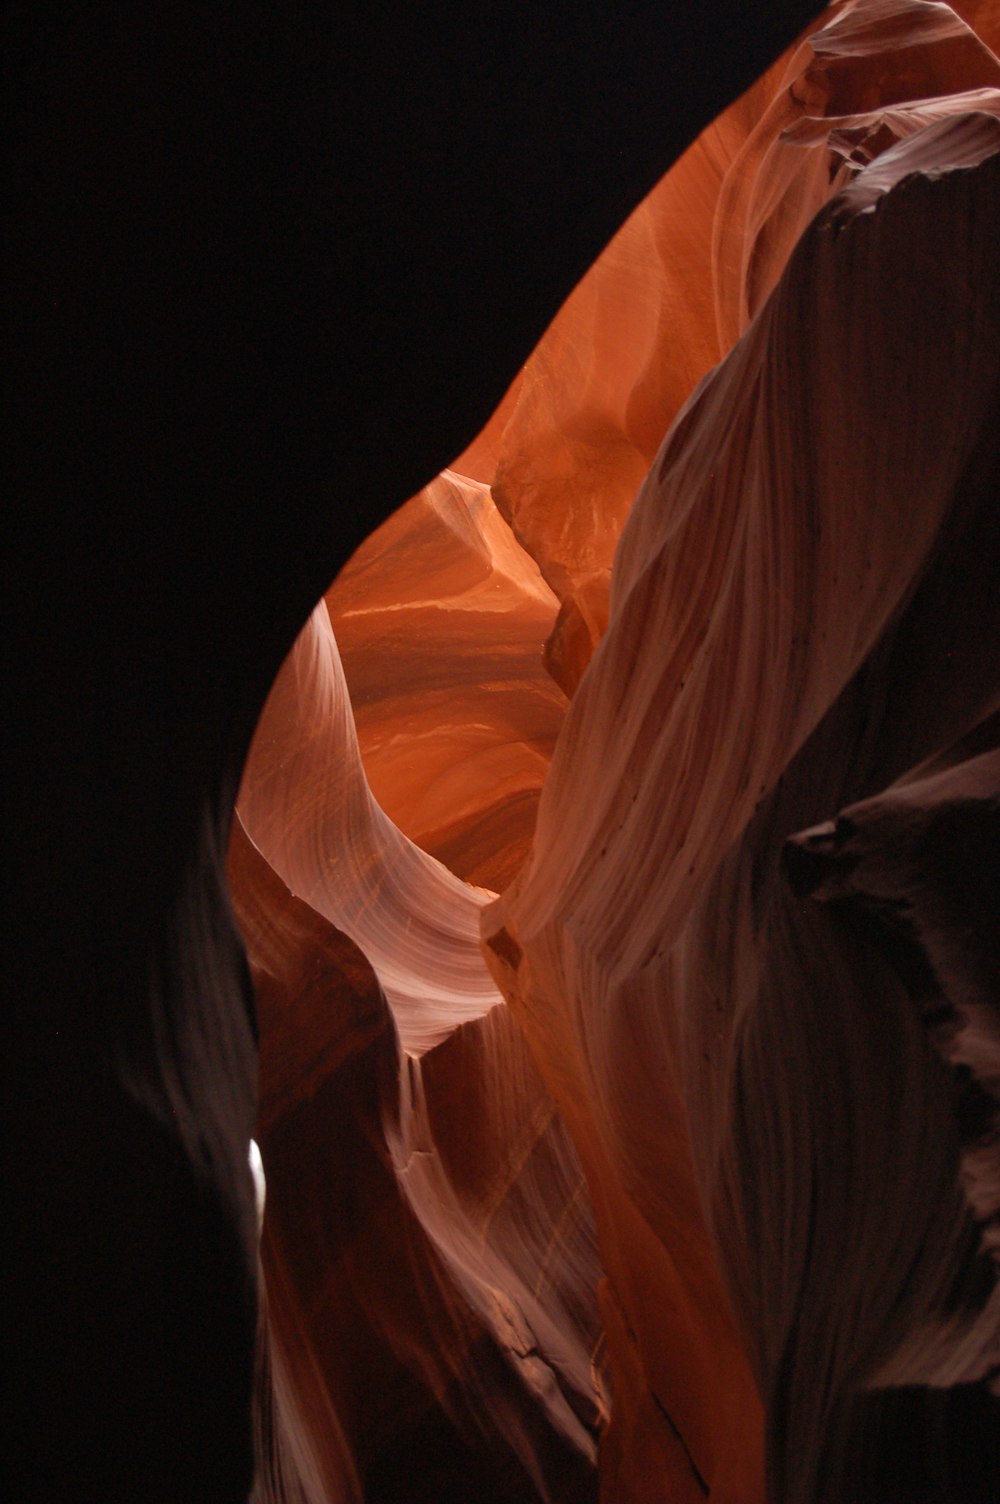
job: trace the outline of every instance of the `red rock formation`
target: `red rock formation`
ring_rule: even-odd
[[[641,1375],[661,1406],[658,1479],[634,1439],[607,1449],[609,1497],[654,1499],[673,1486],[741,1500],[753,1489],[754,1384],[743,1358],[741,1333],[767,1409],[769,1495],[785,1501],[876,1497],[865,1446],[876,1413],[889,1433],[901,1417],[870,1398],[891,1386],[979,1380],[995,1370],[998,1317],[962,1195],[953,1104],[904,983],[866,941],[787,897],[777,859],[784,836],[856,794],[871,791],[974,725],[997,703],[996,658],[985,667],[959,624],[973,590],[977,632],[997,640],[977,552],[996,558],[990,498],[996,455],[1000,121],[959,101],[955,113],[904,139],[844,187],[812,225],[741,343],[688,403],[637,498],[615,560],[610,626],[570,709],[542,799],[532,866],[487,917],[496,974],[534,1046],[587,1166],[616,1321],[608,1324],[613,1374]],[[945,216],[955,237],[932,261],[914,254]],[[914,1144],[914,1169],[901,1174],[899,1142]],[[718,1250],[736,1321],[721,1290],[712,1251]]]
[[[996,462],[1000,63],[951,9],[914,0],[864,0],[838,7],[697,141],[629,221],[564,306],[479,441],[365,543],[318,607],[272,690],[245,774],[231,875],[262,1003],[262,1149],[274,1184],[263,1245],[276,1376],[276,1429],[261,1452],[274,1501],[300,1482],[309,1497],[383,1497],[392,1420],[460,1451],[465,1471],[492,1457],[498,1497],[584,1497],[594,1487],[592,1430],[608,1415],[595,1359],[603,1326],[613,1399],[600,1444],[600,1497],[617,1504],[710,1498],[721,1504],[939,1498],[951,1473],[962,1500],[980,1499],[976,1469],[927,1446],[894,1473],[889,1453],[922,1417],[959,1435],[985,1430],[998,1368],[996,963],[984,941],[992,900],[973,900],[954,875],[959,849],[986,870],[998,788],[990,722],[1000,682],[974,643],[999,636],[987,585],[998,542],[988,503]],[[317,1218],[323,1183],[300,1176],[300,1164],[341,1186],[340,1217]],[[387,1252],[400,1276],[390,1292],[370,1276]],[[483,916],[490,966],[509,1008],[485,972],[476,937]],[[951,235],[931,259],[919,252],[943,222]],[[849,803],[835,824],[787,839]]]
[[[14,868],[7,1228],[14,1251],[4,1498],[245,1502],[250,1485],[254,1321],[258,1504],[331,1501],[677,1499],[986,1504],[996,1489],[976,1475],[997,1433],[997,520],[997,8],[994,0],[945,5],[875,0],[835,6],[701,137],[622,230],[517,374],[557,303],[667,165],[808,19],[817,2],[659,6],[638,1],[571,17],[542,2],[527,29],[504,8],[456,9],[451,26],[408,6],[384,29],[366,6],[79,12],[21,6],[13,18],[15,434],[26,456],[11,512],[15,740],[9,780]],[[259,1001],[260,1109],[254,1128],[254,1005],[222,870],[234,794],[260,702],[308,608],[365,534],[414,492],[328,591],[279,676],[253,748],[230,850],[232,889]],[[259,1254],[267,1291],[258,1313],[251,1132],[270,1177]]]
[[[260,1009],[262,1072],[258,1129],[269,1182],[261,1255],[268,1302],[259,1386],[257,1500],[435,1499],[471,1490],[484,1499],[586,1498],[594,1445],[563,1397],[568,1394],[589,1424],[586,1354],[597,1335],[574,1291],[591,1289],[595,1273],[593,1240],[572,1151],[553,1125],[551,1104],[526,1060],[518,1078],[490,1079],[491,1042],[504,1035],[505,1010],[484,1030],[459,1029],[447,1053],[402,1061],[393,1018],[374,974],[356,947],[303,901],[294,899],[237,824],[230,859],[240,922],[250,949]],[[567,1343],[549,1368],[533,1347],[517,1303],[518,1269],[530,1277],[535,1301],[521,1293],[548,1352],[545,1318],[558,1314]],[[558,1237],[538,1225],[534,1205],[562,1208]],[[417,1170],[437,1142],[450,1148],[430,1178]],[[583,1343],[575,1379],[567,1374],[574,1339]],[[462,1105],[462,1132],[450,1124],[456,1093]],[[512,1359],[513,1313],[525,1336]]]
[[[397,512],[357,552],[325,596],[344,666],[367,780],[381,808],[415,842],[466,881],[496,890],[512,880],[528,855],[538,797],[567,702],[542,665],[540,647],[553,625],[558,603],[493,506],[488,488],[448,471]]]
[[[797,239],[827,198],[892,141],[962,107],[995,111],[1000,74],[994,55],[947,6],[886,0],[884,4],[842,5],[706,129],[638,208],[568,299],[525,367],[519,395],[499,440],[493,497],[563,604],[547,651],[547,666],[571,694],[606,624],[610,566],[622,524],[664,434],[698,380],[730,349],[773,288]]]
[[[276,1377],[274,1432],[261,1452],[269,1499],[282,1500],[294,1457],[315,1497],[433,1498],[436,1490],[470,1487],[486,1499],[585,1499],[594,1493],[595,1426],[602,1409],[594,1355],[600,1336],[595,1290],[599,1273],[591,1212],[576,1154],[486,966],[479,944],[479,912],[489,895],[462,882],[403,836],[369,795],[327,606],[321,603],[279,675],[257,730],[243,779],[231,864],[232,886],[260,997],[262,1084],[260,1143],[269,1186],[263,1253]],[[408,557],[439,564],[410,576],[411,585],[438,586],[437,604],[419,598],[389,614],[403,641],[393,654],[376,641],[371,690],[423,692],[429,679],[408,641],[433,654],[434,638],[413,628],[438,611],[467,627],[520,607],[537,640],[526,687],[529,719],[540,639],[552,614],[547,592],[526,559],[494,570],[476,521],[483,489],[444,482],[400,517]],[[473,781],[450,814],[463,814],[473,860],[487,860],[475,784],[495,801],[488,748],[484,770],[471,756],[450,782]],[[407,787],[388,781],[410,816],[427,805],[427,777],[438,768],[433,749]],[[405,1437],[412,1432],[428,1462],[418,1486],[405,1467]],[[470,700],[455,702],[474,726],[489,686],[473,684]],[[493,518],[494,563],[514,551],[503,523]],[[517,777],[519,746],[497,736],[493,736]],[[350,623],[351,578],[334,595]],[[406,732],[426,754],[427,736],[419,718]],[[379,589],[403,581],[392,569],[375,574]],[[493,671],[511,672],[501,647]],[[507,839],[518,849],[517,809]],[[366,578],[364,550],[353,577]],[[369,554],[384,558],[385,538]]]
[[[691,138],[794,34],[817,0],[774,0],[746,35],[739,4],[662,6],[595,7],[582,29],[544,0],[527,28],[508,8],[453,8],[449,27],[420,7],[397,7],[390,27],[367,6],[66,8],[40,2],[11,12],[5,36],[11,149],[7,344],[15,472],[7,491],[9,759],[5,763],[11,935],[4,1049],[10,1148],[5,1227],[13,1253],[4,1348],[17,1384],[6,1414],[5,1498],[245,1501],[252,1460],[249,1400],[256,1312],[253,1185],[246,1169],[256,1081],[252,994],[227,898],[223,860],[235,789],[265,693],[309,609],[360,540],[469,442],[584,267]]]

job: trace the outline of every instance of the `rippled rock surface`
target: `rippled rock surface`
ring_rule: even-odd
[[[389,1095],[372,1098],[399,1205],[416,1224],[448,1298],[507,1367],[480,1356],[462,1371],[430,1306],[422,1317],[462,1392],[488,1395],[493,1449],[515,1459],[542,1497],[557,1476],[591,1489],[596,1431],[602,1499],[837,1500],[980,1495],[981,1457],[954,1458],[935,1436],[988,1434],[998,1369],[996,961],[989,942],[997,811],[995,609],[987,583],[995,562],[1000,64],[947,7],[875,0],[837,9],[700,138],[625,227],[565,305],[480,442],[372,537],[330,589],[281,674],[259,728],[239,804],[250,835],[287,885],[365,950],[382,984],[403,1054],[385,1057]],[[482,1243],[481,1207],[513,1145],[529,1141],[538,1166],[504,1182],[513,1220]],[[916,1427],[925,1438],[897,1477],[891,1459]],[[475,941],[481,920],[492,979]]]
[[[662,1504],[663,1499],[731,1504],[992,1504],[1000,1468],[1000,1163],[998,639],[1000,16],[993,0],[768,4],[654,7],[638,1],[579,21],[540,3],[529,27],[493,7],[441,27],[411,6],[381,29],[365,9],[47,18],[42,4],[14,17],[16,265],[13,429],[29,455],[12,511],[13,929],[9,1059],[12,1412],[4,1498],[253,1504]]]
[[[953,952],[958,897],[947,874],[964,839],[977,886],[995,872],[996,762],[959,758],[951,790],[963,813],[949,847],[932,811],[941,785],[910,771],[970,735],[993,741],[998,623],[986,579],[996,557],[998,147],[994,61],[942,7],[914,7],[919,61],[928,48],[945,73],[973,59],[983,92],[900,110],[870,166],[842,157],[845,124],[798,123],[780,142],[810,178],[818,140],[825,203],[732,351],[687,403],[639,492],[614,558],[609,627],[572,701],[542,798],[532,864],[485,918],[494,971],[542,1061],[589,1173],[607,1282],[604,1299],[614,1390],[629,1397],[604,1439],[608,1498],[698,1497],[800,1500],[876,1499],[895,1486],[888,1458],[916,1428],[928,1439],[898,1485],[906,1498],[984,1497],[980,1457],[949,1459],[933,1428],[993,1436],[997,1368],[995,1015],[984,1001],[996,958],[983,906],[970,905],[963,962]],[[805,837],[791,851],[845,852],[818,904],[789,890],[781,854],[789,837],[886,789],[885,810],[921,810],[908,853],[940,900],[877,874],[898,861],[891,822],[865,824],[865,856],[852,857],[850,809],[828,840]],[[906,7],[849,7],[807,45],[814,57],[866,59],[907,21]],[[763,1400],[766,1463],[757,1473],[755,1395]],[[943,221],[952,228],[931,259],[917,252]]]

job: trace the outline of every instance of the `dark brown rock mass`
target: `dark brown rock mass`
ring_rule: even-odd
[[[994,0],[639,4],[620,7],[274,7],[14,9],[5,43],[13,107],[9,371],[16,469],[10,490],[8,837],[13,860],[5,1046],[8,1422],[0,1491],[14,1501],[280,1504],[992,1504],[1000,1471],[1000,606],[1000,13]]]

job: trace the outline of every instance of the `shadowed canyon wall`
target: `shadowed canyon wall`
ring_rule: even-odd
[[[92,14],[17,19],[15,378],[26,463],[16,509],[11,698],[21,711],[8,782],[17,868],[9,1041],[11,1356],[19,1391],[4,1476],[12,1498],[297,1501],[786,1501],[986,1504],[1000,1472],[1000,953],[997,562],[1000,407],[1000,16],[992,3],[862,0],[841,5],[597,10],[590,28],[545,5],[527,30],[504,18],[301,12],[293,18]],[[268,1187],[255,1223],[250,1134],[259,1140]]]

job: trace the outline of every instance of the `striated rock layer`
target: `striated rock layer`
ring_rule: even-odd
[[[488,973],[478,940],[480,909],[491,895],[466,884],[404,837],[369,794],[327,605],[320,603],[277,679],[259,724],[242,783],[229,872],[260,1001],[262,1078],[258,1132],[269,1190],[262,1248],[273,1400],[262,1372],[259,1500],[283,1501],[294,1483],[309,1498],[437,1498],[474,1487],[478,1498],[584,1500],[595,1495],[596,1426],[603,1409],[598,1373],[597,1259],[592,1216],[579,1161],[523,1039]],[[478,626],[475,588],[461,592],[475,508],[461,530],[436,539],[444,571]],[[525,609],[552,612],[536,571]],[[425,1459],[417,1482],[405,1463],[412,1446]],[[481,823],[469,819],[469,844],[482,854]],[[388,658],[390,676],[417,660]],[[526,559],[518,578],[533,579]]]
[[[530,1062],[498,1084],[489,1066],[504,1038],[505,1009],[497,1010],[484,1030],[463,1026],[445,1055],[401,1064],[393,1018],[374,974],[356,947],[286,888],[237,824],[230,859],[238,915],[250,952],[260,1008],[262,1066],[259,1132],[269,1188],[260,1256],[267,1294],[258,1388],[257,1500],[439,1499],[472,1490],[485,1500],[582,1499],[592,1496],[594,1412],[586,1360],[597,1335],[584,1298],[594,1279],[594,1233],[579,1198],[579,1169]],[[560,1210],[559,1229],[538,1225],[535,1203]],[[437,1143],[451,1144],[447,1158],[421,1174]],[[462,1133],[448,1133],[456,1096],[462,1104]],[[518,1302],[518,1291],[540,1335],[528,1327]],[[552,1353],[553,1326],[566,1338]]]
[[[524,368],[511,412],[501,407],[484,439],[498,455],[491,485],[495,501],[561,601],[560,615],[546,648],[546,664],[567,693],[572,693],[607,622],[610,567],[622,525],[664,435],[698,380],[731,349],[774,286],[795,243],[827,198],[895,140],[961,107],[997,112],[1000,71],[987,43],[1000,44],[1000,18],[995,7],[977,6],[978,36],[945,5],[870,0],[834,9],[711,124],[639,206],[567,300]]]
[[[521,550],[493,504],[487,487],[448,470],[397,512],[360,547],[324,597],[345,670],[366,778],[382,810],[415,842],[465,881],[498,890],[512,880],[528,855],[539,796],[567,700],[542,665],[540,646],[552,628],[558,604],[532,559]]]
[[[902,915],[936,993],[979,1047],[979,1121],[973,1130],[953,1084],[963,1046],[940,1058],[899,946],[846,903],[821,907],[790,892],[779,858],[793,832],[873,795],[978,726],[997,707],[996,510],[1000,319],[1000,121],[962,98],[907,119],[882,156],[847,182],[810,226],[739,344],[687,404],[640,491],[615,557],[609,626],[568,712],[542,798],[531,866],[485,917],[493,968],[528,1036],[587,1167],[608,1283],[603,1301],[615,1389],[629,1394],[631,1413],[613,1414],[601,1461],[608,1499],[758,1496],[756,1392],[765,1405],[767,1494],[779,1500],[874,1500],[894,1486],[887,1457],[905,1442],[912,1450],[900,1498],[981,1497],[972,1456],[964,1464],[931,1438],[950,1410],[985,1438],[999,1356],[996,1281],[988,1029],[963,973],[991,974],[979,927],[964,930],[971,960],[944,964],[928,911],[906,898]],[[955,773],[976,830],[997,795],[995,761]],[[916,13],[950,38],[956,26],[943,7],[903,7]],[[841,13],[847,36],[866,8]],[[996,853],[985,835],[970,859]],[[877,27],[892,8],[869,7]]]
[[[608,617],[612,553],[635,490],[691,386],[741,332],[752,342],[800,228],[823,202],[824,119],[857,65],[865,77],[836,156],[858,164],[891,143],[857,116],[996,86],[989,59],[939,6],[842,7],[813,28],[819,68],[840,79],[828,100],[803,54],[801,146],[753,138],[792,61],[773,68],[669,189],[670,212],[648,213],[548,365],[518,372],[569,290],[668,166],[815,15],[819,0],[590,6],[493,7],[293,7],[13,7],[5,37],[12,128],[8,355],[15,473],[8,495],[6,836],[12,867],[5,1042],[8,1423],[1,1484],[4,1499],[245,1501],[251,1485],[257,1242],[248,1142],[255,1129],[255,1003],[224,876],[234,797],[258,712],[302,622],[355,547],[467,445],[454,479],[408,511],[418,540],[469,504],[449,615],[416,608],[404,643],[378,601],[380,641],[417,675],[419,637],[458,670],[448,627],[480,632],[495,584],[507,625],[453,699],[463,770],[452,777],[425,722],[427,764],[406,752],[395,673],[376,674],[361,733],[388,751],[374,780],[395,824],[375,811],[359,779],[303,754],[326,830],[307,838],[265,745],[261,802],[234,838],[235,892],[262,1001],[264,1109],[259,1130],[272,1182],[261,1256],[270,1281],[271,1341],[260,1343],[260,1488],[266,1493],[467,1496],[594,1490],[593,1447],[604,1398],[597,1303],[616,1357],[615,1417],[604,1441],[605,1491],[658,1485],[666,1457],[682,1491],[734,1480],[720,1417],[749,1396],[729,1442],[753,1498],[763,1443],[748,1372],[765,1391],[777,1491],[798,1456],[808,1489],[819,1430],[894,1491],[880,1416],[925,1435],[923,1381],[979,1372],[982,1298],[957,1284],[943,1324],[907,1228],[900,1260],[918,1259],[912,1293],[852,1372],[881,1385],[878,1405],[844,1377],[860,1325],[794,1324],[772,1280],[772,1244],[802,1234],[793,1186],[815,1182],[761,1108],[802,1004],[743,1053],[750,1140],[775,1144],[758,1202],[741,1190],[749,1255],[733,1234],[704,1155],[743,1166],[692,1070],[644,1117],[642,1075],[608,1095],[623,1019],[610,1005],[583,1076],[573,1051],[532,1068],[522,1027],[476,959],[482,885],[507,888],[522,862],[563,703],[528,660],[543,636],[561,687],[575,691]],[[853,924],[918,995],[922,1069],[959,1093],[955,1152],[926,1199],[964,1174],[977,1218],[989,1211],[989,1105],[967,1079],[983,1063],[984,1013],[967,1039],[961,989],[986,985],[950,868],[987,859],[962,822],[987,819],[979,770],[975,796],[888,857],[865,850],[855,893],[824,876],[804,908],[837,934]],[[952,737],[977,698],[969,676],[990,617],[988,590],[955,624],[951,687],[928,673],[929,711],[912,748],[777,822],[804,832],[889,790],[884,830],[911,760]],[[868,360],[867,325],[879,331],[853,220],[839,242],[857,267],[840,309],[858,431],[901,427],[906,373]],[[940,288],[976,239],[952,183],[932,225],[915,216],[880,281],[889,304],[919,275],[952,312],[959,285]],[[677,1345],[652,1342],[687,1267],[711,1290],[731,1290],[692,1339],[691,1435],[663,1414]],[[698,1191],[668,1253],[636,1154],[601,1126],[620,1115],[649,1138],[650,1160],[704,1122],[689,1176],[678,1159],[663,1183]],[[907,443],[929,442],[909,495],[924,508],[967,421],[913,400]],[[932,1418],[956,1458],[982,1433],[982,1379],[967,1377]],[[303,686],[344,719],[328,625],[320,611],[299,660]],[[805,297],[762,414],[802,380],[803,345],[831,330]],[[556,807],[584,833],[604,816],[585,779],[570,799],[558,774],[535,856],[543,863]],[[502,567],[482,486],[490,486],[540,568]],[[978,357],[960,362],[937,314],[925,325],[974,422]],[[835,1038],[816,1089],[879,1093],[873,1071],[855,1084],[851,1039]],[[723,188],[744,148],[753,188],[721,236]],[[919,516],[902,538],[897,583],[952,532],[930,539]],[[594,1184],[610,1282],[600,1286],[580,1159]],[[811,642],[813,710],[825,718],[832,650]],[[900,891],[920,912],[901,940],[878,895]],[[575,1158],[554,1107],[583,1082]],[[825,429],[797,460],[797,496],[833,443]],[[944,581],[987,568],[989,540],[970,523],[968,566]],[[962,12],[995,43],[993,0],[963,0]],[[724,800],[691,829],[742,836]],[[343,602],[348,681],[366,651],[349,627],[359,600]],[[915,691],[893,667],[880,727]],[[779,650],[759,721],[768,726],[788,668]],[[317,727],[286,682],[278,698],[307,738]],[[843,575],[816,598],[852,622]],[[944,606],[913,593],[911,621],[942,622]],[[715,291],[721,273],[736,322],[720,336]],[[575,994],[553,999],[553,1017],[588,1012]],[[641,1064],[656,1076],[666,1055],[644,1038]],[[944,1142],[928,1084],[929,1148]],[[628,657],[620,692],[652,671]],[[693,762],[722,767],[691,729]],[[887,30],[865,55],[863,16]],[[506,403],[481,440],[470,439],[506,390]],[[416,831],[452,873],[403,840]],[[700,1413],[713,1364],[724,1385]],[[271,797],[293,827],[268,826]],[[909,300],[916,340],[926,304]],[[919,1446],[912,1469],[936,1478]]]
[[[268,1295],[259,1353],[258,1500],[310,1499],[592,1499],[611,1504],[984,1500],[1000,1373],[997,882],[997,636],[997,421],[1000,414],[1000,65],[988,47],[992,14],[911,0],[862,0],[833,8],[684,154],[577,287],[478,440],[363,544],[313,613],[270,693],[244,774],[229,871],[260,1000],[262,1087],[259,1133],[270,1189],[261,1253]],[[415,1482],[407,1448],[429,1459]]]
[[[733,1504],[980,1504],[995,1497],[998,1386],[997,517],[1000,18],[995,1],[853,0],[815,15],[817,0],[591,7],[586,21],[542,0],[527,25],[508,8],[398,9],[389,27],[366,7],[83,10],[18,7],[9,32],[14,132],[12,436],[23,452],[9,516],[11,961],[5,1035],[10,1283],[4,1346],[14,1382],[0,1486],[4,1499],[285,1504],[716,1500]],[[256,1218],[251,1134],[261,1142],[267,1209]],[[811,17],[800,43],[751,82]]]

